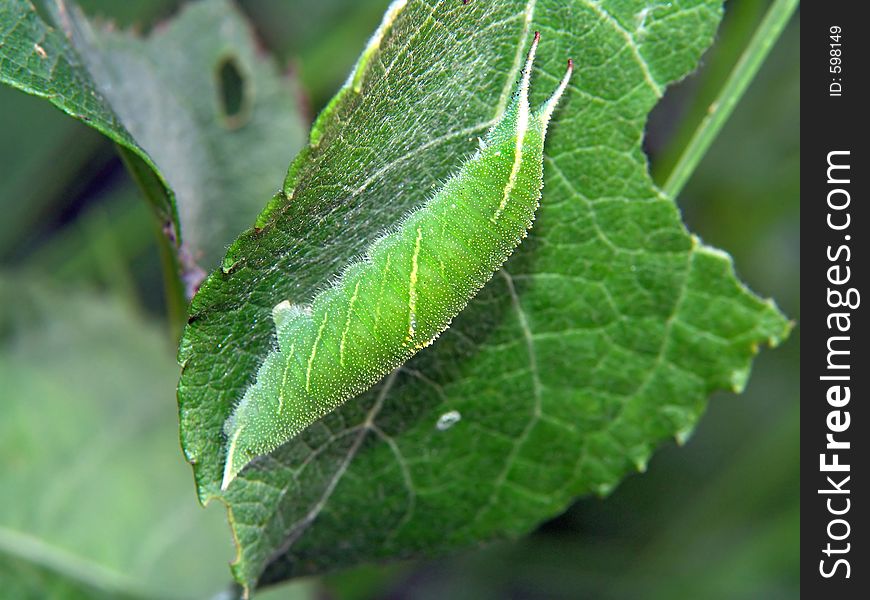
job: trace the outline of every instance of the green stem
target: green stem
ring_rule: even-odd
[[[669,134],[666,145],[655,152],[655,157],[651,164],[651,169],[657,185],[661,186],[676,164],[678,159],[701,122],[708,113],[707,109],[718,94],[722,86],[744,51],[770,4],[764,0],[742,0],[729,5],[718,31],[716,43],[704,57],[704,68],[698,72],[696,80],[692,82],[693,92],[687,96],[688,103],[676,125],[676,131]]]
[[[179,249],[176,231],[175,239],[170,239],[164,230],[164,225],[173,223],[173,216],[166,213],[166,190],[151,168],[146,165],[136,154],[117,144],[117,149],[125,165],[157,216],[154,222],[163,271],[165,297],[171,337],[175,341],[180,340],[182,330],[186,322],[188,305],[177,254]]]
[[[797,7],[799,0],[775,0],[723,86],[717,98],[710,106],[707,114],[696,130],[664,184],[663,191],[672,198],[677,197],[742,97]]]
[[[164,288],[170,336],[175,343],[179,342],[187,319],[188,302],[186,296],[184,286],[179,277],[180,268],[177,259],[176,250],[166,239],[163,231],[159,224],[155,223],[155,234],[158,240],[158,244],[164,282]]]
[[[94,591],[98,590],[120,598],[130,599],[135,598],[146,598],[151,595],[136,581],[121,573],[52,545],[34,536],[0,526],[0,559],[6,561],[5,555],[43,568],[81,586],[87,587]]]

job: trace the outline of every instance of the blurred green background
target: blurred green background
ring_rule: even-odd
[[[230,577],[225,565],[233,552],[220,508],[196,509],[192,482],[175,438],[174,361],[165,323],[160,266],[151,215],[107,140],[40,100],[0,86],[0,395],[18,410],[0,426],[0,504],[0,581],[19,581],[11,597],[41,597],[32,590],[43,588],[71,597],[96,597],[87,581],[117,577],[118,589],[137,588],[136,580],[159,572],[165,581],[142,592],[203,598],[219,591]],[[760,354],[744,395],[716,394],[693,437],[681,448],[669,443],[654,456],[645,474],[631,476],[607,499],[586,498],[524,540],[467,551],[441,560],[362,568],[272,590],[269,597],[388,598],[789,598],[799,597],[799,333],[797,329],[782,348]],[[707,242],[733,254],[738,274],[756,293],[773,298],[795,322],[799,317],[799,18],[795,18],[678,201],[689,228]],[[264,47],[303,82],[310,119],[337,90],[384,11],[387,0],[239,0]],[[654,174],[662,180],[766,10],[767,1],[734,0],[726,4],[726,15],[716,43],[695,75],[670,91],[651,117],[646,144]],[[118,513],[118,526],[77,527],[77,506],[92,502],[81,484],[93,464],[45,459],[37,468],[16,462],[15,448],[26,442],[34,445],[110,454],[102,474],[114,487],[102,495],[115,501],[102,510]],[[79,0],[86,12],[142,29],[174,14],[179,0]],[[99,419],[72,409],[77,398],[102,399],[118,414],[111,427],[130,421],[138,449],[153,457],[158,473],[113,451],[122,435],[109,435]],[[32,393],[46,398],[55,421],[70,412],[83,423],[78,439],[64,440],[44,412],[14,401]],[[114,366],[120,385],[142,391],[119,399],[88,375],[107,362]],[[126,529],[154,547],[120,548],[118,540],[100,539]],[[75,349],[100,345],[114,343],[111,356],[84,356]],[[40,424],[32,436],[10,441],[27,418]],[[154,364],[140,359],[156,346],[167,358]],[[146,489],[122,479],[145,472]],[[123,520],[125,497],[137,516]],[[68,581],[70,574],[85,582],[80,589]],[[94,323],[90,335],[79,332],[82,324]],[[25,529],[26,539],[12,534]]]

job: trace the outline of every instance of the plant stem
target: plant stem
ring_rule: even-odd
[[[744,51],[769,7],[769,3],[764,0],[743,0],[729,5],[718,31],[716,42],[704,56],[704,67],[697,74],[697,78],[686,85],[695,88],[688,99],[688,103],[676,124],[676,131],[669,134],[665,146],[655,151],[651,166],[654,181],[661,187],[673,169],[686,146],[701,122],[708,113],[708,107],[717,96],[722,86]]]
[[[0,554],[4,561],[9,557],[35,565],[58,575],[62,579],[92,588],[90,592],[105,591],[112,597],[135,598],[146,598],[150,596],[138,582],[126,575],[47,543],[39,538],[5,527],[0,527]]]
[[[156,236],[163,269],[165,299],[171,338],[176,342],[180,339],[182,330],[186,322],[188,302],[180,275],[180,267],[177,255],[178,247],[177,240],[168,238],[164,229],[164,223],[171,223],[172,219],[170,215],[165,214],[165,200],[166,190],[150,168],[134,153],[119,145],[115,145],[123,162],[156,214],[155,225]]]
[[[799,0],[774,0],[774,1],[722,88],[717,98],[710,106],[707,114],[696,130],[664,184],[663,191],[672,198],[677,197],[742,97],[797,7]]]

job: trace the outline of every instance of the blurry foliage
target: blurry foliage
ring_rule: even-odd
[[[171,398],[175,369],[170,343],[162,328],[144,318],[120,296],[101,295],[43,282],[30,273],[19,276],[0,276],[0,301],[5,309],[0,321],[0,380],[5,397],[0,425],[0,454],[3,458],[0,486],[0,560],[27,558],[56,577],[31,575],[35,589],[47,593],[45,582],[54,579],[57,595],[63,597],[63,577],[104,591],[151,597],[187,597],[220,590],[224,576],[222,562],[232,555],[231,543],[224,535],[220,508],[201,510],[189,493],[187,467],[176,451],[176,421],[166,399]],[[26,582],[14,576],[13,580],[26,588]]]
[[[779,351],[760,355],[743,395],[718,394],[685,448],[665,447],[654,456],[646,473],[628,478],[607,500],[585,499],[523,541],[468,552],[441,560],[362,568],[324,578],[321,591],[338,598],[675,598],[792,598],[798,596],[799,506],[799,392],[798,381],[799,335],[797,330]],[[163,318],[160,266],[154,244],[153,224],[108,140],[40,100],[0,86],[0,270],[16,275],[0,279],[4,303],[10,290],[36,286],[36,294],[67,310],[68,293],[30,283],[36,274],[67,286],[106,290],[115,300],[84,291],[72,303],[81,311],[67,314],[67,320],[145,310],[151,319],[127,319],[139,333],[93,327],[91,335],[129,338],[127,346],[158,345],[155,318]],[[739,275],[763,296],[774,296],[786,314],[799,318],[799,21],[795,19],[679,199],[687,225],[707,242],[730,251]],[[359,2],[351,0],[239,0],[264,44],[299,74],[313,116],[338,87],[382,15],[387,0]],[[698,74],[671,91],[653,115],[647,142],[654,172],[664,172],[721,82],[768,3],[754,0],[732,0],[718,40]],[[72,347],[75,337],[52,338],[49,332],[64,328],[56,322],[22,348],[7,305],[0,323],[0,342],[3,346],[0,392],[5,407],[13,382],[9,375]],[[0,543],[0,582],[20,578],[22,587],[3,590],[24,597],[34,592],[28,581],[69,597],[97,597],[100,592],[84,583],[69,585],[55,564],[36,564],[8,559]],[[106,16],[123,26],[168,18],[178,8],[178,0],[79,0],[86,13]],[[68,378],[59,371],[39,385],[63,385],[86,397],[96,375],[87,368],[110,358],[79,361],[67,356]],[[210,548],[217,579],[187,582],[205,595],[226,573],[222,560],[230,555],[229,543]],[[170,391],[149,397],[166,428],[164,438],[175,428],[174,399]],[[173,442],[163,447],[190,504],[194,502],[182,457]],[[257,597],[310,597],[312,588],[303,583],[275,589]],[[137,395],[116,394],[120,414],[142,403]],[[174,381],[171,350],[158,368]],[[74,499],[64,514],[73,521],[82,518]],[[224,523],[211,524],[211,540],[226,534]],[[124,349],[114,348],[116,363],[131,359]],[[43,473],[48,481],[68,467],[58,464],[59,473]],[[109,538],[99,552],[112,554]]]

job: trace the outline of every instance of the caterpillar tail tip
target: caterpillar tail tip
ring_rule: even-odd
[[[221,491],[226,491],[229,486],[235,479],[239,473],[250,460],[247,460],[237,452],[237,445],[241,431],[240,427],[233,435],[227,449],[225,465],[221,485]]]
[[[225,467],[221,484],[220,488],[222,492],[227,490],[229,486],[236,477],[238,473],[239,469],[233,467],[230,457],[228,457]]]
[[[545,129],[558,103],[566,89],[573,72],[574,66],[574,61],[570,57],[567,62],[567,68],[565,73],[557,88],[550,97],[539,110],[537,114],[543,124]]]

